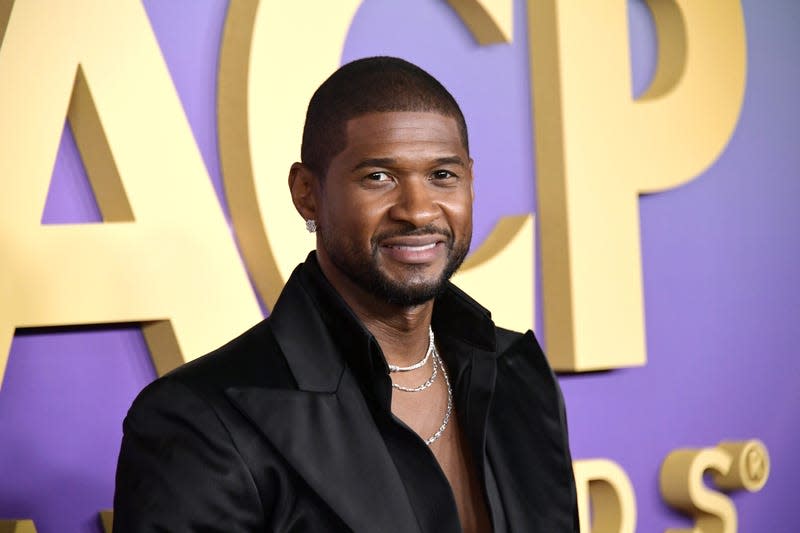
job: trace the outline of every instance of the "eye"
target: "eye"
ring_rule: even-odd
[[[458,176],[449,170],[440,169],[436,170],[432,173],[432,179],[439,181],[445,180],[444,181],[456,179]]]
[[[385,172],[374,172],[365,176],[363,180],[374,182],[385,182],[391,179],[390,175]]]

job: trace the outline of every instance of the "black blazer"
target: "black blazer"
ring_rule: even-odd
[[[404,533],[420,531],[403,484],[370,413],[355,374],[340,355],[308,287],[303,265],[292,275],[270,317],[225,346],[155,381],[140,394],[125,419],[114,504],[114,532],[170,531],[218,531],[223,532],[270,531],[326,532],[333,531]],[[488,321],[495,351],[473,346],[473,371],[496,383],[482,434],[468,436],[477,466],[490,462],[506,527],[509,531],[553,533],[578,532],[577,507],[561,395],[553,375],[531,332],[524,335],[497,329]],[[481,307],[451,285],[436,307],[452,313],[452,305]]]

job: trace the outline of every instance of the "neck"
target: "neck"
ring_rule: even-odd
[[[399,366],[407,366],[417,362],[427,352],[429,341],[428,334],[433,306],[431,301],[423,305],[410,308],[404,308],[395,314],[380,314],[364,313],[354,309],[356,313],[378,342],[388,363]]]
[[[378,342],[388,363],[399,366],[406,366],[416,362],[427,352],[429,340],[428,334],[433,308],[433,300],[414,306],[402,306],[386,302],[355,284],[335,267],[318,254],[318,261],[325,276]]]

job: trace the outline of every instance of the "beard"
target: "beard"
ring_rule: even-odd
[[[323,228],[319,229],[320,238],[330,260],[339,270],[355,284],[374,296],[391,304],[407,307],[420,305],[434,299],[442,293],[448,280],[462,264],[469,250],[471,238],[471,227],[464,238],[456,243],[452,231],[430,226],[410,230],[385,232],[371,238],[369,255],[359,251],[352,243],[344,244]],[[379,266],[379,242],[392,237],[428,235],[445,235],[446,263],[439,276],[433,279],[424,279],[422,275],[427,265],[407,265],[408,276],[401,280],[390,278]]]

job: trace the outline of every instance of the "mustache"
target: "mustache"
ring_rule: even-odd
[[[416,228],[402,228],[387,230],[373,236],[372,241],[374,247],[379,242],[390,238],[429,235],[436,235],[445,237],[449,245],[453,240],[453,233],[448,227],[440,227],[430,224],[425,226]]]

